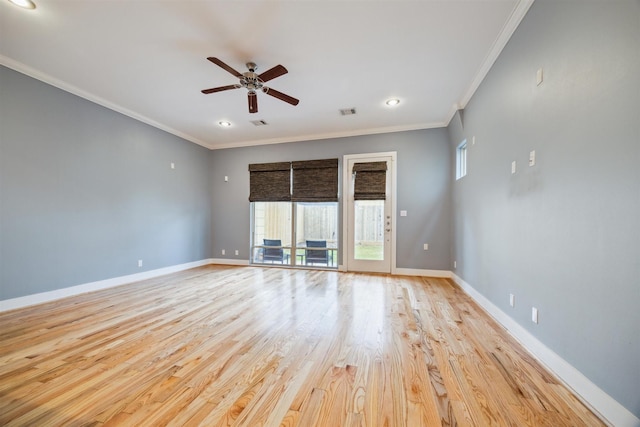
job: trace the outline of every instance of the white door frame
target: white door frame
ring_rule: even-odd
[[[342,212],[343,216],[342,227],[342,240],[343,264],[340,268],[341,271],[350,271],[348,263],[348,255],[349,235],[350,231],[349,226],[348,207],[351,202],[350,187],[352,174],[348,167],[349,160],[366,159],[371,160],[371,158],[381,157],[391,157],[391,163],[389,171],[391,194],[387,196],[387,200],[391,205],[391,224],[390,247],[390,269],[391,274],[396,274],[396,225],[397,199],[396,195],[397,191],[397,152],[391,152],[356,154],[344,155],[342,163],[343,174],[342,185]]]

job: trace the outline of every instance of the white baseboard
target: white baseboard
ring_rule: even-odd
[[[225,265],[246,266],[250,265],[248,260],[238,259],[210,259],[210,264]]]
[[[436,270],[416,269],[400,268],[396,268],[392,270],[392,274],[396,275],[411,276],[422,276],[426,277],[447,278],[452,278],[452,272],[447,270]]]
[[[203,260],[137,273],[69,287],[46,292],[39,293],[16,298],[0,301],[0,312],[16,309],[52,301],[68,297],[98,290],[126,284],[156,277],[201,266],[212,264],[212,259],[205,259]]]
[[[453,280],[472,298],[498,322],[550,371],[556,375],[567,387],[574,391],[583,402],[612,425],[618,427],[640,427],[640,419],[589,380],[583,374],[546,346],[519,324],[461,278],[454,273],[450,273]]]

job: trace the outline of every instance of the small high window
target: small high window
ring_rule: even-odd
[[[467,141],[465,140],[457,147],[456,154],[456,180],[457,180],[463,177],[467,174]]]

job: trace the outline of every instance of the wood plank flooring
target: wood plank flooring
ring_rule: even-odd
[[[145,281],[0,314],[0,425],[9,426],[409,426],[594,426],[605,425],[562,386],[452,282],[442,279],[272,268],[208,266]]]

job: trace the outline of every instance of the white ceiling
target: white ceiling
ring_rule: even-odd
[[[67,0],[35,0],[37,8],[32,11],[21,9],[4,0],[0,2],[0,63],[211,149],[446,126],[456,110],[464,107],[534,0],[364,1],[305,1]],[[271,87],[301,100],[296,107],[259,92],[259,113],[248,114],[246,88],[205,95],[199,90],[237,83],[237,78],[205,59],[209,56],[217,57],[242,73],[248,60],[258,63],[259,73],[282,63],[290,72],[267,83]],[[356,107],[357,115],[340,116],[339,109]],[[402,101],[393,109],[383,102],[392,96]],[[268,126],[255,127],[251,120],[265,120]],[[217,125],[222,119],[233,123],[229,129]]]

